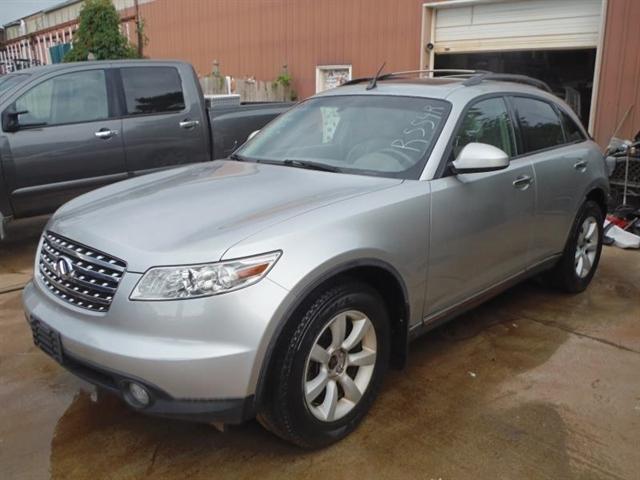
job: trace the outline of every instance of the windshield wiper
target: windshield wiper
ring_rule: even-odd
[[[249,158],[242,155],[235,153],[233,153],[227,158],[232,160],[244,162],[251,161]]]
[[[328,165],[316,162],[304,160],[291,159],[287,159],[282,162],[284,165],[299,168],[322,171],[339,173],[343,170],[338,167]]]

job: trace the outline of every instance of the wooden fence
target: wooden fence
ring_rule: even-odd
[[[239,94],[241,101],[245,102],[268,101],[286,101],[295,100],[295,94],[290,86],[284,86],[280,82],[255,80],[250,78],[244,79],[235,79],[228,77],[211,75],[200,78],[200,82],[205,95],[225,94],[229,93]]]

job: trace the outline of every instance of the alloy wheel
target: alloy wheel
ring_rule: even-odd
[[[592,269],[596,257],[599,240],[599,234],[597,222],[595,218],[591,216],[585,219],[581,226],[578,236],[575,254],[575,272],[579,278],[584,278],[588,276]]]
[[[303,393],[307,407],[314,417],[325,422],[333,422],[345,416],[358,404],[372,379],[376,363],[377,351],[377,341],[375,329],[371,321],[363,312],[350,310],[335,315],[326,325],[316,339],[307,358],[303,383]]]

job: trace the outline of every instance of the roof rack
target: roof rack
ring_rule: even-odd
[[[516,74],[508,74],[488,72],[485,72],[481,74],[473,76],[464,81],[463,85],[468,86],[472,86],[480,84],[485,80],[492,80],[519,83],[533,86],[552,94],[552,90],[546,82],[528,76]]]
[[[496,73],[488,71],[482,70],[448,69],[431,69],[429,70],[414,70],[395,72],[379,75],[379,71],[375,77],[361,77],[345,82],[342,86],[352,85],[367,82],[375,89],[376,81],[413,76],[421,76],[425,74],[430,74],[431,78],[458,78],[465,79],[461,84],[465,86],[473,86],[478,85],[486,80],[492,80],[518,83],[530,85],[540,89],[551,93],[552,91],[545,82],[525,75]],[[434,77],[433,74],[443,74],[438,77]]]

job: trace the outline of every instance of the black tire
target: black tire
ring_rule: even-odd
[[[389,317],[383,301],[377,292],[365,284],[353,280],[315,294],[308,302],[309,307],[292,319],[291,328],[285,329],[274,352],[275,361],[269,373],[267,397],[257,419],[265,428],[287,441],[304,448],[320,448],[331,444],[345,437],[356,428],[370,408],[379,390],[388,364],[389,352]],[[377,350],[372,376],[360,399],[346,415],[333,421],[322,421],[315,417],[307,403],[303,391],[307,373],[307,359],[315,343],[336,315],[353,309],[364,313],[374,327]]]
[[[584,291],[591,281],[597,269],[601,253],[603,242],[603,230],[604,214],[598,204],[588,199],[581,207],[577,215],[573,225],[564,251],[560,260],[552,270],[545,275],[545,282],[555,287],[570,293],[578,293]],[[587,218],[594,218],[596,222],[598,236],[595,257],[590,270],[586,276],[580,277],[576,270],[575,258],[582,226]]]

